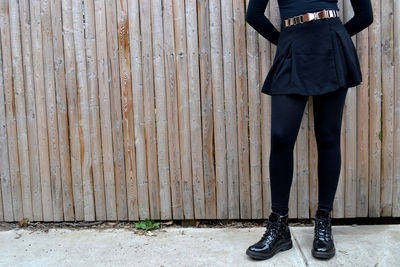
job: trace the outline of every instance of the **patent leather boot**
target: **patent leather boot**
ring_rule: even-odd
[[[288,250],[293,246],[291,238],[291,235],[288,224],[288,215],[282,217],[277,213],[271,211],[268,221],[265,232],[261,238],[258,242],[250,246],[246,251],[247,255],[254,259],[260,260],[264,260],[270,258],[280,251]]]
[[[334,242],[332,235],[332,229],[331,231],[332,226],[331,221],[330,212],[325,210],[318,210],[316,211],[315,220],[314,237],[312,251],[311,249],[312,255],[316,258],[325,259],[329,259],[335,255],[335,251]]]

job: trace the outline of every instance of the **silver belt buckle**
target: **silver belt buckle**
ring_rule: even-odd
[[[315,13],[307,13],[303,15],[303,21],[306,22],[310,21],[315,19]]]

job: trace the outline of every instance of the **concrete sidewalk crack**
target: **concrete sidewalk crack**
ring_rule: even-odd
[[[310,266],[309,265],[305,256],[299,243],[294,233],[292,233],[292,235],[299,249],[303,260],[306,266]]]

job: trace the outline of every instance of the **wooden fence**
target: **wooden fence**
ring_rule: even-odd
[[[260,87],[272,62],[276,47],[260,36],[245,22],[246,0],[0,0],[0,221],[16,221],[26,218],[32,221],[179,219],[232,219],[267,218],[270,211],[269,155],[270,149],[270,96],[260,93]],[[363,84],[349,90],[346,100],[342,131],[342,166],[332,217],[400,217],[400,1],[373,0],[374,23],[354,37],[363,73]],[[311,96],[305,110],[294,152],[294,177],[290,196],[289,213],[290,218],[312,218],[317,206],[317,153],[313,126],[312,100]],[[271,0],[265,14],[279,28],[279,10],[276,0]],[[348,21],[354,14],[349,0],[339,1],[342,22]]]

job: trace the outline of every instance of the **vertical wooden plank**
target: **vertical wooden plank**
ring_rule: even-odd
[[[31,36],[31,20],[28,0],[19,1],[20,7],[21,37],[22,45],[25,91],[27,126],[28,133],[27,133],[29,148],[29,163],[31,182],[32,198],[33,220],[36,221],[42,221],[43,219],[42,202],[40,182],[39,155],[38,139],[37,118],[35,99],[35,93],[33,71],[32,61]]]
[[[7,134],[8,138],[9,162],[12,192],[13,209],[14,219],[16,221],[20,220],[24,217],[22,202],[21,176],[19,170],[18,146],[17,139],[17,133],[16,116],[14,92],[12,66],[11,55],[9,15],[8,0],[0,0],[0,29],[2,46],[3,66],[3,76],[5,99]]]
[[[228,192],[228,201],[229,219],[236,219],[240,218],[240,202],[239,191],[240,187],[239,180],[239,165],[237,125],[236,110],[235,59],[234,34],[233,21],[233,9],[232,0],[221,0],[222,28],[223,50],[223,78],[224,82],[226,133],[227,158]]]
[[[48,130],[49,141],[50,171],[52,194],[54,221],[63,221],[63,208],[62,189],[60,167],[60,159],[59,138],[57,120],[57,111],[56,102],[54,73],[53,50],[51,18],[50,2],[47,0],[43,0],[41,3],[42,38],[43,55],[44,77],[44,81],[46,96],[46,106]]]
[[[225,219],[229,219],[228,186],[226,160],[226,143],[225,120],[224,89],[223,78],[223,58],[222,41],[221,8],[221,4],[219,0],[209,0],[210,31],[211,57],[211,80],[213,91],[214,120],[215,152],[215,170],[216,184],[217,218]],[[197,110],[201,110],[199,106]]]
[[[174,204],[176,211],[176,217],[173,219],[184,219],[186,215],[185,202],[187,198],[184,194],[183,185],[184,181],[189,181],[191,176],[190,143],[190,136],[189,132],[190,128],[188,98],[187,64],[186,34],[185,23],[185,14],[184,3],[181,1],[174,1],[173,4],[174,31],[175,43],[175,51],[177,72],[177,82],[179,126],[179,138],[181,153],[181,163],[182,181],[174,181],[177,183],[176,188],[182,191],[182,196],[176,195],[182,199],[176,199],[176,205]],[[211,211],[205,206],[206,218],[211,218]]]
[[[84,219],[83,197],[80,156],[79,119],[77,97],[76,67],[75,64],[75,54],[73,30],[72,11],[71,0],[62,0],[62,22],[63,32],[65,67],[65,83],[67,96],[68,122],[69,133],[71,174],[73,198],[74,212],[75,220],[79,221]]]
[[[99,92],[100,106],[101,135],[103,159],[105,196],[106,200],[106,208],[107,220],[117,220],[116,199],[113,152],[111,113],[110,102],[109,73],[107,46],[105,3],[104,0],[95,0],[95,13],[97,60],[98,87]]]
[[[370,107],[369,125],[370,129],[369,142],[370,147],[369,154],[369,217],[380,217],[380,186],[381,164],[381,95],[382,91],[381,66],[381,28],[380,1],[372,1],[372,5],[374,16],[374,22],[369,28],[369,61]]]
[[[129,220],[139,220],[138,207],[137,186],[135,146],[134,142],[135,138],[133,123],[134,119],[133,114],[132,84],[130,63],[129,36],[129,22],[127,6],[128,4],[126,0],[117,1],[119,58],[120,66],[121,97],[122,103],[123,128],[125,159],[125,173],[127,196],[127,202],[128,216]],[[168,156],[165,158],[162,153],[168,153],[168,146],[165,152],[160,146],[159,151],[160,155],[159,160],[159,166],[163,184],[160,180],[160,198],[162,198],[161,205],[161,217],[165,219],[170,219],[171,217],[167,209],[169,206],[170,201],[168,201],[169,191]],[[154,7],[153,19],[155,17],[154,23],[160,22],[162,15],[161,3],[158,2],[159,6]],[[155,76],[156,80],[160,77],[164,77],[163,72],[163,61],[159,59],[157,67],[160,67],[159,76]],[[160,141],[167,133],[160,129],[157,133]],[[157,32],[154,35],[161,34],[161,39],[156,39],[159,47],[162,43],[162,28],[160,28],[161,33]],[[158,124],[166,128],[166,121],[162,120],[157,120]],[[157,112],[157,116],[162,117],[167,113],[157,107],[157,110],[161,110],[160,115]],[[163,101],[161,94],[159,99],[156,98],[156,101]],[[161,78],[160,82],[163,87],[163,81]],[[166,212],[168,214],[163,217]],[[165,102],[165,94],[164,99]]]
[[[121,100],[119,73],[118,39],[117,33],[118,33],[116,17],[116,5],[114,0],[106,0],[106,15],[107,37],[108,61],[109,65],[109,74],[111,105],[111,109],[113,141],[114,161],[115,180],[117,201],[117,212],[118,220],[126,220],[128,215],[127,210],[126,184],[125,177],[124,149],[123,144],[123,138]],[[151,28],[147,31],[151,34]],[[153,183],[151,179],[149,183]]]
[[[356,132],[357,128],[357,115],[356,111],[357,104],[356,87],[348,88],[344,109],[342,125],[344,129],[345,139],[345,157],[341,159],[341,164],[344,165],[344,175],[345,179],[344,192],[344,217],[356,217],[357,181],[356,173],[357,155],[357,136]],[[343,17],[346,22],[354,16],[354,12],[349,1],[343,2],[344,8],[344,12]],[[356,45],[356,36],[352,37],[355,47]]]
[[[76,55],[77,77],[77,85],[79,108],[81,151],[81,162],[83,186],[84,206],[84,219],[87,221],[91,221],[95,219],[95,214],[93,190],[93,182],[91,170],[92,166],[90,138],[90,119],[88,97],[87,72],[86,67],[86,58],[84,38],[83,17],[82,11],[83,7],[81,1],[72,1],[73,24],[74,28],[74,38]]]
[[[313,97],[309,97],[309,110],[308,108],[309,115],[308,127],[309,127],[309,168],[309,202],[310,218],[315,218],[315,214],[318,207],[318,151],[315,134],[314,110]]]
[[[217,218],[217,208],[215,186],[216,188],[216,181],[214,165],[214,145],[213,139],[214,135],[213,100],[213,86],[210,73],[211,67],[210,35],[209,14],[209,0],[196,2],[198,3],[198,16],[199,38],[200,64],[200,74],[201,102],[202,106],[201,111],[202,122],[203,152],[204,176],[205,191],[206,213],[207,218]]]
[[[163,34],[163,13],[161,0],[153,0],[151,4],[152,24],[153,58],[154,72],[157,74],[154,78],[156,108],[157,112],[157,140],[159,177],[160,193],[160,202],[161,218],[172,218],[170,206],[171,201],[170,184],[169,155],[168,157],[168,123],[166,89],[166,75],[164,71],[165,62],[163,48],[164,39]],[[197,190],[201,190],[199,194],[195,195],[203,194],[203,199],[204,201],[203,185],[198,183],[194,186]],[[200,103],[197,103],[198,113],[198,118],[200,121]],[[198,154],[201,160],[201,143],[199,143],[200,151]],[[198,140],[201,140],[200,133],[196,132],[194,133],[199,135]],[[199,166],[202,171],[202,163],[200,162]],[[195,174],[192,179],[196,179]],[[192,104],[195,108],[195,103]]]
[[[6,129],[5,110],[4,95],[4,90],[2,68],[2,57],[1,48],[0,49],[0,147],[2,148],[0,151],[0,221],[12,219],[12,201],[10,181],[9,171],[8,154],[7,138]],[[3,193],[1,192],[5,192],[5,198],[4,205],[8,205],[3,207]],[[1,33],[0,38],[1,39]],[[1,47],[1,41],[0,42]],[[6,215],[3,214],[6,213]]]
[[[51,22],[50,3],[45,0],[41,2],[41,8],[40,12],[41,16],[43,57],[44,75],[44,85],[45,89],[47,122],[48,125],[49,147],[50,175],[53,210],[54,221],[62,221],[63,219],[62,187],[61,182],[60,166],[58,134],[57,119],[55,88],[54,74],[53,53],[52,33]]]
[[[86,58],[88,89],[90,120],[90,130],[91,134],[90,136],[91,146],[92,168],[94,189],[94,193],[96,216],[96,220],[106,220],[107,216],[106,211],[106,203],[104,186],[103,167],[103,162],[101,144],[99,105],[98,78],[97,71],[96,35],[95,24],[94,4],[93,0],[88,1],[84,1],[85,19],[85,36]]]
[[[205,201],[207,206],[209,203],[209,197],[206,201],[205,198],[205,192],[209,191],[209,184],[204,179],[202,141],[202,134],[201,107],[202,103],[200,97],[201,93],[200,89],[199,50],[197,11],[196,1],[192,0],[186,2],[186,24],[188,63],[188,82],[189,90],[190,116],[191,146],[192,172],[193,186],[190,184],[184,183],[185,190],[193,190],[193,204],[194,208],[193,212],[196,219],[204,218],[206,210]],[[200,17],[205,13],[199,10],[199,18],[202,22],[204,19]],[[206,149],[209,150],[209,144],[205,143]],[[209,164],[209,162],[205,163],[204,167]],[[204,26],[199,25],[199,29]],[[202,8],[204,8],[204,4],[202,4]],[[207,157],[207,153],[203,155]],[[207,186],[204,186],[205,182]]]
[[[369,159],[369,122],[369,81],[368,83],[369,59],[368,30],[364,30],[357,34],[357,51],[360,63],[363,80],[361,84],[357,88],[357,161],[356,165],[357,171],[357,179],[356,183],[357,190],[356,194],[357,198],[356,202],[357,210],[356,217],[368,217],[368,195]]]
[[[308,152],[309,144],[308,140],[309,132],[308,127],[309,113],[309,101],[307,101],[306,105],[303,112],[303,116],[295,146],[296,161],[294,161],[294,165],[297,165],[296,170],[293,179],[297,179],[297,218],[309,218],[309,171]],[[292,190],[296,190],[295,186]]]
[[[85,36],[86,58],[88,90],[90,121],[90,130],[91,134],[90,137],[91,145],[92,169],[94,189],[94,195],[96,215],[96,220],[104,220],[107,218],[106,214],[106,210],[104,186],[103,167],[100,126],[99,113],[99,102],[97,68],[96,40],[94,14],[94,5],[93,1],[84,1],[85,27]]]
[[[0,179],[0,221],[4,221],[3,206],[2,192],[2,188],[1,181]]]
[[[66,94],[65,75],[62,27],[61,0],[51,1],[52,26],[54,55],[55,91],[56,98],[59,140],[60,165],[61,169],[61,178],[63,199],[64,217],[64,221],[70,221],[74,220],[72,185],[71,168],[69,147],[68,132],[67,103]]]
[[[394,146],[393,151],[394,149],[393,182],[393,190],[392,194],[393,198],[392,217],[400,217],[400,88],[400,33],[400,1],[395,1],[393,8],[393,14],[394,28],[393,30],[394,34],[393,39],[394,37],[394,86],[395,90],[394,95],[394,113],[394,142],[393,140]]]
[[[19,5],[17,1],[10,1],[9,4],[10,30],[11,52],[12,56],[13,78],[13,82],[15,102],[16,119],[19,162],[20,166],[19,167],[22,195],[22,205],[24,218],[28,218],[29,220],[33,220],[32,199],[29,162],[29,157],[27,133],[26,121],[25,92],[23,68],[22,64],[21,37],[19,17]]]
[[[179,132],[178,125],[178,115],[177,100],[178,96],[175,57],[174,29],[173,18],[173,9],[171,0],[163,1],[164,42],[165,60],[166,85],[167,95],[168,130],[169,161],[171,180],[171,198],[172,218],[176,217],[174,214],[181,211],[174,208],[178,205],[181,207],[179,203],[181,199],[180,183],[181,177],[179,135],[175,133]],[[195,214],[196,218],[205,218],[204,201],[203,202],[201,212]]]
[[[279,4],[278,0],[271,0],[270,3],[270,16],[269,18],[272,24],[279,30],[281,30],[280,27],[281,20],[280,13]],[[274,56],[276,53],[277,45],[271,45],[271,49],[270,53]]]
[[[178,115],[178,99],[176,69],[176,60],[174,36],[173,11],[172,2],[171,0],[163,1],[164,10],[163,12],[164,34],[164,49],[166,58],[165,70],[167,78],[166,86],[167,88],[167,96],[168,128],[169,149],[169,153],[171,180],[171,198],[172,218],[177,217],[174,215],[180,212],[181,203],[180,205],[181,197],[180,184],[181,176],[179,135],[175,133],[179,132],[178,125],[179,120]],[[202,206],[202,213],[196,214],[196,218],[205,218],[204,200]],[[174,209],[178,205],[179,209]]]
[[[38,133],[40,172],[40,180],[42,195],[43,217],[43,221],[53,221],[53,212],[51,180],[50,170],[49,147],[49,142],[47,122],[46,95],[45,89],[43,52],[42,41],[41,5],[39,0],[31,0],[30,5],[31,21],[32,55],[33,63],[34,81],[35,95],[37,114]]]
[[[344,190],[345,180],[345,161],[344,163],[345,155],[346,140],[345,137],[345,127],[343,126],[345,122],[345,118],[344,120],[342,120],[341,132],[340,141],[340,146],[342,163],[340,167],[339,181],[338,182],[336,193],[334,199],[332,213],[332,218],[343,218],[344,216],[344,194],[345,188]],[[344,12],[344,7],[343,2],[338,3],[340,18],[343,22]]]
[[[251,27],[246,27],[247,53],[248,84],[249,104],[249,123],[250,145],[250,174],[251,208],[251,218],[262,218],[262,194],[261,171],[261,161],[260,156],[261,152],[260,135],[260,98],[259,63],[258,33]],[[248,0],[247,0],[245,5],[248,6]]]
[[[241,218],[251,218],[251,202],[250,197],[251,192],[250,183],[249,156],[248,133],[248,103],[247,80],[246,64],[245,29],[245,21],[244,6],[241,0],[233,0],[233,7],[234,32],[235,48],[235,73],[236,77],[237,117],[238,123],[237,127],[238,135],[239,166],[240,196],[240,212]]]
[[[145,129],[146,139],[147,161],[149,185],[150,212],[151,218],[159,219],[160,214],[159,193],[157,160],[156,133],[155,126],[154,101],[153,61],[152,63],[153,57],[151,42],[151,13],[149,1],[140,0],[140,10],[141,14],[140,18],[141,32],[143,42],[142,43],[142,52],[143,74],[144,103]],[[193,201],[191,196],[186,203],[190,203]],[[190,181],[191,184],[191,178],[189,175]],[[188,216],[190,216],[190,210]]]
[[[296,140],[296,142],[293,150],[293,174],[292,183],[289,196],[289,204],[288,202],[289,209],[288,216],[294,218],[298,218],[298,204],[297,206],[298,200],[298,184],[297,171],[298,167],[297,162],[297,153],[294,153],[297,151],[297,147],[298,145]]]
[[[380,216],[392,216],[392,201],[393,168],[393,156],[394,138],[393,134],[394,130],[394,73],[393,26],[393,1],[385,0],[380,2],[381,4],[381,20],[382,64],[382,116],[381,118],[382,128],[380,137],[382,142],[382,162],[381,183]]]
[[[149,206],[148,185],[145,140],[144,126],[143,95],[142,58],[141,45],[141,40],[139,18],[139,5],[138,0],[128,2],[129,31],[131,58],[131,67],[133,75],[132,78],[132,90],[134,110],[134,123],[135,137],[137,174],[138,186],[139,218],[142,219],[149,218]],[[174,196],[174,188],[171,188],[173,196]],[[168,8],[167,4],[164,8]]]
[[[271,211],[271,191],[270,184],[269,161],[270,151],[271,145],[270,141],[271,135],[270,129],[271,121],[271,115],[270,111],[271,101],[271,96],[261,93],[260,92],[261,104],[261,145],[262,153],[261,151],[262,177],[262,187],[263,209],[263,217],[267,219]],[[271,53],[271,46],[274,46],[269,41],[264,38],[259,38],[260,67],[260,74],[259,83],[262,85],[272,64],[273,60]],[[271,4],[268,4],[264,13],[264,14],[270,20],[270,10]]]
[[[10,173],[9,154],[8,146],[7,129],[6,112],[4,83],[3,76],[3,63],[2,50],[0,47],[0,147],[3,149],[0,149],[0,181],[1,187],[0,198],[1,196],[0,204],[2,204],[0,220],[3,220],[9,222],[14,220],[13,211],[12,184]],[[0,33],[0,40],[2,36]],[[0,44],[2,44],[1,40]]]
[[[333,204],[333,207],[332,218],[343,218],[344,216],[344,198],[345,198],[344,194],[345,188],[344,189],[345,183],[345,168],[346,164],[344,163],[345,164],[341,164],[338,184]],[[343,126],[344,122],[342,120],[342,123],[340,140],[341,160],[345,159],[346,144],[345,133],[345,129]]]

